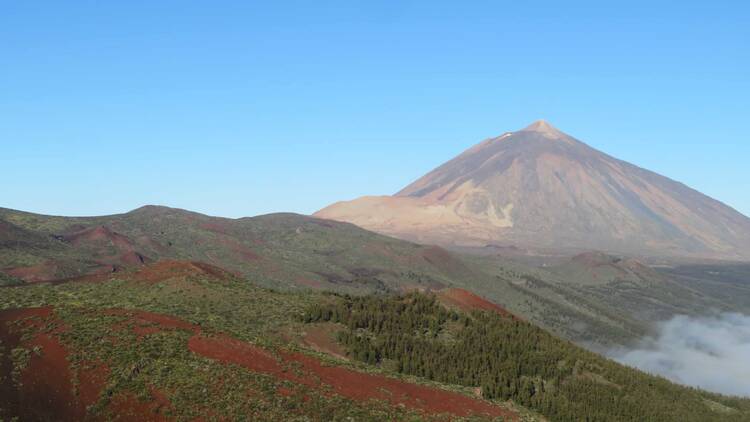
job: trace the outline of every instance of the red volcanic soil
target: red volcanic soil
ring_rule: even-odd
[[[449,288],[437,292],[438,298],[444,303],[455,306],[465,311],[480,310],[484,310],[491,311],[504,316],[515,316],[502,307],[479,296],[467,290],[456,288]]]
[[[99,365],[87,365],[78,372],[78,387],[80,394],[76,397],[72,382],[74,375],[69,366],[67,351],[55,335],[67,329],[61,324],[51,332],[45,332],[41,328],[49,322],[60,323],[54,319],[51,308],[47,307],[0,311],[0,337],[4,351],[0,363],[0,374],[5,381],[0,386],[0,417],[11,419],[14,415],[23,420],[44,420],[75,421],[82,420],[86,414],[86,407],[94,403],[106,380],[107,368]],[[9,351],[17,347],[22,347],[28,350],[38,349],[39,353],[32,351],[27,366],[20,374],[19,385],[12,381],[13,362]],[[34,334],[29,338],[22,336],[21,329],[33,329]]]
[[[130,250],[134,249],[134,244],[128,237],[119,233],[115,232],[106,226],[97,226],[80,230],[70,234],[64,235],[63,239],[75,246],[78,246],[91,243],[109,242],[120,250]]]
[[[149,259],[137,252],[133,251],[126,251],[111,259],[116,263],[126,266],[133,266],[144,265]]]
[[[53,420],[55,416],[69,420],[82,415],[71,405],[75,400],[72,393],[71,377],[66,359],[67,352],[53,337],[44,333],[36,335],[32,339],[22,342],[22,328],[42,327],[45,319],[51,316],[52,308],[41,308],[9,310],[0,312],[0,341],[2,341],[3,353],[0,357],[0,375],[4,381],[0,385],[0,416],[9,419],[15,415],[24,420]],[[10,350],[22,346],[28,349],[38,346],[42,348],[44,354],[40,357],[33,353],[26,368],[20,375],[21,387],[12,382],[14,365]],[[19,323],[19,327],[9,325],[12,323]]]
[[[571,258],[571,261],[588,268],[593,269],[598,267],[607,266],[622,271],[622,269],[618,267],[618,264],[622,262],[622,259],[599,252],[585,252]]]
[[[65,241],[75,248],[81,248],[90,252],[93,250],[94,261],[95,265],[87,270],[88,275],[105,273],[114,271],[123,267],[137,267],[147,264],[151,259],[138,252],[135,242],[126,236],[118,233],[105,226],[97,226],[82,229],[62,236]],[[53,260],[31,266],[14,268],[7,268],[2,270],[10,275],[30,283],[56,281],[60,280],[60,266]]]
[[[127,270],[115,273],[110,269],[106,271],[104,270],[84,276],[52,281],[53,284],[72,282],[81,282],[96,283],[106,281],[114,277],[135,282],[141,282],[152,284],[172,279],[183,279],[194,276],[208,276],[216,280],[223,281],[234,280],[237,276],[227,271],[215,266],[201,262],[172,260],[161,260],[139,268],[138,270]]]
[[[12,268],[4,270],[5,273],[29,283],[43,282],[53,280],[57,278],[56,274],[58,270],[58,265],[51,261],[41,263],[33,266]]]
[[[4,237],[8,237],[10,232],[11,233],[15,230],[15,226],[3,220],[0,220],[0,239],[4,239]]]
[[[374,252],[384,254],[390,258],[409,266],[422,266],[426,263],[438,270],[448,274],[465,274],[470,273],[470,269],[466,267],[465,263],[444,248],[437,246],[421,246],[412,253],[398,253],[391,250],[386,246],[372,246],[368,245],[367,248]],[[434,289],[446,287],[445,285],[437,281],[432,281],[430,287]]]
[[[510,418],[517,418],[514,413],[485,401],[472,398],[461,394],[406,382],[393,378],[365,373],[338,366],[326,366],[320,360],[300,353],[282,352],[278,358],[264,349],[224,336],[209,337],[197,335],[190,339],[189,346],[192,351],[206,357],[223,362],[242,366],[252,371],[264,373],[283,379],[313,387],[329,387],[337,394],[357,401],[380,400],[387,401],[394,405],[401,405],[430,414],[441,414],[445,413],[464,417],[475,415],[502,416]],[[290,364],[298,370],[293,371],[286,368]]]
[[[517,419],[517,414],[486,401],[441,389],[410,383],[393,378],[361,372],[339,366],[327,366],[318,359],[301,353],[286,351],[273,352],[222,334],[210,336],[203,333],[200,327],[171,316],[141,311],[110,309],[104,313],[125,316],[126,320],[112,328],[119,329],[130,327],[140,336],[150,335],[162,330],[179,329],[193,332],[187,346],[193,353],[227,364],[239,365],[249,370],[343,396],[358,401],[381,400],[431,414],[449,414],[457,416],[486,415]],[[85,364],[78,371],[79,394],[75,396],[72,384],[74,377],[67,360],[67,351],[52,333],[46,333],[40,329],[38,334],[23,344],[24,348],[37,346],[42,349],[40,355],[32,354],[28,368],[22,372],[22,386],[6,382],[0,384],[0,410],[0,417],[20,416],[22,420],[52,420],[69,421],[86,419],[86,406],[93,405],[106,382],[109,371],[104,365]],[[120,394],[112,398],[108,410],[119,416],[118,420],[157,421],[165,420],[162,410],[170,407],[170,401],[162,392],[152,389],[152,402],[142,402],[130,394]],[[23,320],[21,325],[42,327],[44,318],[53,318],[50,307],[0,312],[0,338],[4,347],[17,347],[20,343],[21,332],[7,323]],[[3,353],[0,359],[0,375],[10,378],[14,367],[8,353]]]
[[[452,261],[455,259],[449,252],[442,248],[437,246],[429,246],[424,249],[421,253],[423,259],[430,263],[434,265],[439,266],[443,265]]]
[[[167,315],[138,310],[116,309],[109,309],[102,312],[108,315],[124,316],[128,318],[123,325],[128,325],[133,324],[136,331],[145,327],[152,327],[157,328],[159,332],[165,329],[182,329],[196,333],[200,332],[200,326],[186,322],[178,318]]]
[[[112,414],[117,416],[116,421],[129,421],[136,422],[144,421],[157,422],[168,421],[172,420],[161,413],[172,405],[164,394],[150,387],[151,396],[153,400],[149,402],[141,401],[132,393],[120,394],[113,398],[108,408]]]
[[[192,221],[200,228],[218,234],[230,237],[233,235],[234,223],[233,221],[220,218],[214,218],[209,221],[197,222],[196,218],[188,218]],[[252,239],[253,244],[262,244],[266,243],[262,240],[257,238]]]
[[[99,260],[100,263],[110,265],[137,266],[145,264],[149,259],[137,251],[136,244],[128,237],[114,231],[110,228],[106,226],[97,226],[80,230],[63,236],[63,239],[72,245],[78,247],[92,247],[106,250],[111,244],[117,251],[117,253],[104,257]]]
[[[445,413],[463,417],[474,415],[486,415],[494,417],[501,416],[514,419],[518,416],[507,410],[493,404],[456,393],[420,385],[409,383],[389,377],[358,372],[339,366],[325,366],[318,360],[309,356],[298,353],[285,355],[289,361],[301,363],[304,369],[315,375],[322,383],[330,385],[336,393],[358,401],[365,401],[373,399],[388,401],[395,405],[402,405],[431,414],[441,414]]]
[[[331,355],[339,358],[346,359],[346,352],[334,339],[334,335],[338,328],[337,324],[329,323],[318,323],[314,324],[307,324],[305,327],[306,335],[302,338],[305,345],[317,351]]]
[[[87,407],[96,403],[109,375],[109,368],[101,363],[83,362],[75,372],[71,369],[67,350],[56,336],[69,329],[55,319],[51,307],[0,311],[0,338],[3,352],[0,356],[0,377],[3,381],[0,385],[0,419],[9,420],[16,416],[22,421],[31,420],[78,421],[87,419]],[[123,421],[161,421],[166,419],[154,411],[169,405],[165,397],[155,390],[151,394],[157,399],[152,403],[142,403],[126,394],[113,397],[109,409]],[[20,373],[19,383],[13,382],[13,361],[9,350],[20,347],[31,351],[28,364]],[[50,333],[43,328],[50,322],[56,326]],[[24,329],[31,329],[33,334],[29,337],[21,334]],[[74,387],[73,380],[78,381]],[[35,347],[39,353],[34,352]]]
[[[295,280],[295,283],[302,286],[309,287],[314,289],[318,289],[323,287],[323,283],[319,282],[321,281],[314,280],[310,278],[304,277],[300,277]]]
[[[422,248],[419,255],[422,260],[443,271],[450,274],[460,273],[464,274],[470,271],[463,262],[448,251],[438,246],[430,246]]]
[[[225,363],[229,363],[242,366],[253,371],[266,373],[278,376],[284,378],[297,378],[291,373],[287,374],[280,361],[269,352],[261,348],[240,341],[225,335],[220,335],[209,337],[198,333],[189,339],[188,346],[191,351],[205,357]]]
[[[230,280],[235,277],[232,273],[215,266],[204,263],[192,261],[162,260],[149,265],[142,268],[136,272],[128,274],[128,278],[138,281],[143,281],[149,283],[155,283],[174,278],[183,278],[201,275],[207,275],[219,280]]]
[[[97,402],[101,391],[106,386],[110,371],[108,366],[101,362],[84,362],[81,368],[78,372],[78,392],[80,402],[86,404],[92,404]]]
[[[208,222],[204,222],[199,224],[198,226],[203,229],[216,233],[226,235],[230,230],[229,224],[223,221],[212,221]]]
[[[223,237],[220,242],[227,247],[240,259],[246,261],[253,261],[261,259],[261,256],[259,255],[250,248],[246,246],[242,243],[233,238],[229,237]]]

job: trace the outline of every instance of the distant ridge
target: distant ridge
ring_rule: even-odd
[[[699,257],[735,260],[750,260],[750,219],[724,204],[673,180],[617,159],[588,146],[543,120],[539,120],[521,130],[484,140],[406,187],[393,196],[369,197],[334,204],[317,212],[314,216],[353,223],[367,229],[411,240],[458,246],[512,245],[521,247],[583,251],[592,249],[636,255]]]

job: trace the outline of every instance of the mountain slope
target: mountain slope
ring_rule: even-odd
[[[80,218],[47,216],[0,208],[0,227],[4,228],[0,243],[0,285],[73,280],[98,281],[112,274],[126,274],[155,262],[164,264],[165,273],[172,274],[168,262],[177,260],[211,265],[251,280],[255,284],[282,290],[326,290],[357,294],[414,290],[467,289],[501,305],[509,311],[569,339],[588,345],[622,344],[644,335],[648,324],[655,318],[662,319],[677,313],[695,315],[709,308],[732,312],[747,312],[748,304],[723,294],[710,283],[704,286],[700,280],[691,284],[702,294],[673,282],[665,282],[660,275],[637,265],[627,259],[617,264],[592,267],[573,265],[552,272],[493,256],[462,255],[434,246],[424,246],[372,233],[351,224],[292,214],[279,214],[237,219],[219,218],[167,207],[146,206],[125,214]],[[624,282],[628,280],[636,281],[637,289]]]
[[[562,421],[594,420],[725,421],[749,420],[750,400],[727,397],[677,385],[608,360],[558,338],[477,298],[446,309],[432,294],[344,296],[318,292],[282,292],[266,289],[217,269],[184,261],[163,261],[89,280],[56,284],[38,283],[0,291],[0,420],[126,420],[407,420],[539,420]],[[340,355],[317,352],[307,345],[308,333],[327,326]]]
[[[558,274],[567,280],[575,280],[576,284],[591,285],[603,285],[615,283],[627,283],[639,287],[647,287],[652,284],[665,282],[664,277],[655,270],[632,258],[624,258],[607,255],[599,252],[590,252],[577,255],[565,263],[548,268],[552,272]]]
[[[728,420],[743,420],[750,416],[730,409],[723,415],[716,411],[718,403],[705,396],[689,397],[689,391],[679,391],[666,380],[636,372],[578,348],[518,319],[493,312],[465,314],[452,314],[441,307],[435,297],[418,294],[397,297],[371,296],[344,299],[331,306],[308,313],[306,319],[339,322],[346,328],[338,337],[353,357],[366,362],[395,368],[399,371],[441,381],[479,387],[482,397],[508,399],[537,411],[553,421],[607,421]]]
[[[519,409],[498,401],[492,402],[474,396],[470,389],[427,382],[327,357],[302,347],[298,339],[307,328],[298,320],[308,306],[328,298],[320,293],[282,293],[265,289],[212,267],[185,261],[163,261],[85,281],[54,284],[32,284],[16,288],[4,288],[0,293],[0,404],[0,420],[110,421],[115,420],[153,421],[236,420],[446,420],[464,416],[480,420],[519,420]]]
[[[47,216],[0,208],[0,257],[0,270],[5,276],[32,282],[50,281],[98,273],[116,272],[162,259],[175,259],[205,262],[245,276],[252,276],[255,281],[269,287],[289,289],[302,288],[330,289],[345,292],[363,292],[411,287],[438,288],[470,273],[456,257],[437,247],[413,244],[366,231],[353,225],[293,214],[279,214],[237,219],[219,218],[167,207],[146,206],[124,214],[96,217],[67,217]]]
[[[483,246],[489,244],[508,244],[541,249],[570,250],[594,249],[639,255],[707,257],[729,259],[750,259],[750,219],[729,207],[680,183],[604,154],[560,131],[542,120],[524,129],[484,141],[437,168],[391,197],[367,197],[331,205],[315,214],[319,217],[350,222],[371,230],[418,241],[460,246]]]
[[[641,334],[643,330],[633,326],[627,317],[610,318],[599,310],[581,309],[577,300],[519,286],[494,266],[482,267],[465,261],[464,257],[435,246],[423,246],[376,234],[349,224],[291,214],[279,214],[237,219],[219,218],[167,207],[146,206],[125,214],[97,217],[78,218],[47,216],[0,208],[0,221],[10,228],[4,242],[0,246],[0,284],[69,280],[99,280],[109,274],[127,273],[156,261],[185,260],[210,264],[251,279],[255,284],[282,290],[313,289],[359,294],[373,292],[437,289],[452,287],[468,289],[487,297],[565,337],[588,342],[619,343]],[[143,259],[122,259],[134,255]]]

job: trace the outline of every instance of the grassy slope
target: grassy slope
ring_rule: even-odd
[[[430,260],[435,249],[381,236],[352,226],[293,214],[280,214],[232,220],[161,207],[145,207],[126,214],[87,218],[51,217],[0,209],[0,218],[39,236],[34,245],[6,246],[0,260],[0,268],[18,267],[52,261],[61,264],[57,277],[74,276],[98,265],[91,257],[96,255],[92,247],[106,248],[104,244],[76,245],[53,238],[88,227],[104,226],[128,238],[137,252],[152,260],[163,258],[195,260],[214,264],[246,276],[251,276],[261,284],[271,287],[292,289],[305,287],[326,288],[352,292],[364,292],[399,287],[405,285],[441,286],[453,275],[447,272],[454,258]]]
[[[750,400],[733,398],[681,386],[613,362],[552,336],[527,322],[494,313],[452,314],[444,311],[435,301],[434,296],[413,293],[399,297],[342,297],[328,305],[311,309],[305,317],[310,321],[331,321],[344,325],[339,337],[354,357],[366,362],[443,381],[467,385],[481,385],[483,396],[511,399],[537,410],[554,420],[583,420],[583,414],[590,420],[615,421],[663,421],[750,420]]]
[[[214,416],[240,420],[251,415],[257,420],[274,420],[294,418],[318,420],[353,416],[360,420],[418,420],[429,416],[408,407],[392,406],[383,401],[358,401],[339,394],[329,394],[331,390],[260,372],[245,369],[240,365],[226,365],[193,352],[188,347],[192,333],[184,329],[153,329],[156,325],[138,323],[132,316],[141,311],[173,316],[200,329],[206,339],[220,339],[225,335],[263,348],[279,357],[283,350],[302,350],[295,340],[306,328],[302,318],[313,304],[331,303],[336,298],[322,293],[302,292],[278,292],[259,287],[248,281],[222,274],[218,278],[211,271],[179,272],[161,271],[162,276],[154,278],[149,272],[152,267],[165,268],[160,263],[138,272],[124,272],[88,282],[76,282],[4,288],[0,291],[0,310],[52,306],[54,319],[47,319],[24,335],[31,338],[36,333],[54,333],[69,351],[76,385],[86,386],[81,381],[89,368],[104,364],[108,369],[106,379],[88,412],[90,416],[106,419],[123,410],[117,404],[130,397],[129,407],[154,402],[166,403],[161,407],[147,411],[179,420],[189,420],[208,412]],[[717,415],[745,417],[737,410],[748,404],[672,386],[680,400],[693,400],[696,394],[707,399],[706,406],[719,409]],[[603,360],[581,350],[569,343],[557,340],[555,350],[538,349],[536,353],[545,362],[544,354],[554,357],[565,353],[592,360],[594,371]],[[323,359],[330,365],[348,367],[360,371],[404,377],[387,368],[376,368],[328,357]],[[36,351],[29,346],[28,350],[0,350],[0,356],[10,354],[15,365],[22,366],[36,355],[45,356],[46,348]],[[423,383],[469,395],[472,391],[471,385],[430,384],[427,378],[406,377],[410,383]],[[518,405],[499,401],[496,406],[520,412],[523,419],[534,420],[537,416]],[[647,379],[653,379],[628,368],[617,382]],[[291,361],[286,371],[292,377],[305,369]],[[5,416],[0,405],[0,419]],[[125,310],[112,314],[111,309]],[[702,405],[691,401],[690,406]]]
[[[0,209],[0,217],[17,227],[36,234],[36,244],[32,247],[8,247],[0,257],[0,268],[55,262],[60,269],[57,277],[74,276],[98,266],[90,257],[104,254],[91,250],[95,247],[103,249],[108,245],[76,245],[54,238],[86,228],[105,226],[131,240],[139,253],[151,259],[166,258],[186,259],[207,262],[249,277],[264,286],[285,289],[315,288],[355,293],[411,288],[463,287],[477,292],[566,336],[581,340],[580,333],[586,333],[584,340],[610,342],[631,335],[628,331],[618,327],[625,323],[608,320],[595,311],[582,312],[581,306],[572,306],[558,295],[546,294],[518,287],[502,269],[477,265],[439,248],[422,246],[375,234],[350,225],[291,214],[279,214],[234,220],[210,217],[185,211],[159,207],[145,207],[126,214],[88,218],[51,217]],[[545,317],[541,318],[534,310],[544,310]]]
[[[749,313],[747,309],[750,298],[750,264],[733,264],[724,266],[708,265],[686,265],[663,268],[659,270],[681,284],[689,287],[700,294],[731,305],[726,310],[735,310],[740,312]]]
[[[291,214],[280,214],[238,219],[217,218],[171,208],[147,206],[122,215],[79,218],[53,217],[0,209],[0,270],[25,266],[54,278],[71,277],[94,271],[110,271],[112,266],[125,267],[135,264],[124,259],[136,253],[150,260],[167,258],[192,260],[210,263],[250,278],[260,285],[285,290],[323,289],[358,294],[376,291],[452,287],[469,289],[558,334],[583,344],[604,345],[627,342],[642,337],[653,319],[662,319],[677,313],[693,314],[705,309],[748,311],[748,301],[738,300],[736,295],[722,295],[720,289],[701,279],[692,279],[676,283],[666,276],[653,283],[613,279],[604,283],[593,280],[584,270],[574,266],[555,272],[496,257],[459,255],[434,247],[422,246],[369,232],[352,225]],[[78,240],[72,234],[94,230],[106,226],[104,238],[85,237]],[[18,281],[6,275],[0,278],[0,284]]]
[[[484,273],[495,275],[506,282],[488,283],[475,288],[487,297],[501,303],[509,309],[552,331],[579,342],[597,348],[614,343],[623,343],[640,338],[647,333],[653,322],[666,319],[677,314],[702,315],[709,310],[750,313],[750,288],[747,283],[750,272],[747,265],[717,265],[702,267],[689,266],[660,270],[644,269],[633,272],[619,272],[609,268],[592,270],[589,266],[572,261],[552,268],[541,268],[498,257],[486,256],[465,256],[471,267]]]
[[[124,252],[135,251],[151,260],[170,258],[214,263],[258,284],[289,291],[276,293],[243,283],[232,287],[197,280],[189,286],[164,281],[148,287],[115,280],[102,284],[64,284],[57,286],[41,285],[1,290],[2,309],[55,304],[56,313],[81,330],[96,326],[96,319],[84,318],[85,310],[112,307],[167,313],[250,342],[275,347],[294,331],[293,318],[319,296],[309,292],[309,288],[357,293],[446,286],[467,288],[560,335],[581,342],[599,344],[623,342],[644,334],[647,321],[635,319],[633,315],[660,316],[675,312],[694,313],[704,306],[727,310],[742,310],[746,305],[747,289],[741,278],[748,272],[743,268],[732,270],[735,277],[719,277],[710,284],[704,281],[711,269],[675,269],[667,274],[680,280],[635,285],[619,281],[602,283],[581,283],[551,271],[493,257],[459,256],[434,247],[421,246],[368,232],[351,225],[289,214],[281,214],[234,220],[209,217],[185,211],[158,207],[146,207],[124,215],[86,218],[50,217],[0,209],[0,269],[37,266],[57,277],[77,276],[115,264],[126,267],[134,264],[118,261]],[[0,276],[0,283],[18,283],[17,277]],[[78,240],[72,234],[89,231],[95,235]],[[268,400],[279,385],[274,384],[263,393]],[[273,404],[276,413],[293,402]],[[176,336],[162,345],[185,342]],[[98,326],[99,334],[109,333],[108,327]],[[716,294],[725,287],[731,294]],[[110,233],[125,236],[127,242]],[[134,364],[126,359],[120,365]],[[352,410],[361,405],[351,402]],[[373,408],[362,412],[380,412]]]
[[[22,280],[16,278],[8,275],[4,273],[0,272],[0,287],[5,286],[10,286],[23,284]]]
[[[187,346],[191,335],[188,331],[177,329],[149,330],[153,325],[139,326],[145,334],[139,335],[133,324],[132,311],[145,311],[172,316],[201,328],[202,336],[209,339],[227,336],[262,347],[272,354],[276,350],[298,350],[298,345],[289,342],[295,332],[301,332],[299,318],[310,304],[323,298],[320,294],[282,293],[264,289],[240,279],[218,280],[208,274],[168,277],[156,282],[150,277],[125,272],[105,281],[93,283],[77,282],[54,285],[45,284],[3,289],[0,293],[0,310],[52,306],[54,319],[43,320],[41,325],[23,335],[29,337],[65,326],[65,332],[58,335],[69,352],[77,384],[93,364],[108,367],[108,376],[102,390],[89,410],[89,416],[104,420],[124,411],[115,406],[125,398],[135,397],[129,408],[166,397],[168,404],[156,412],[160,415],[187,421],[206,413],[218,418],[266,420],[299,419],[327,420],[353,417],[363,420],[415,420],[429,417],[413,409],[389,405],[384,401],[363,402],[328,392],[326,388],[307,385],[259,372],[245,370],[237,365],[224,365],[191,352]],[[4,409],[0,399],[0,418],[14,416]],[[292,361],[287,370],[295,374],[300,371]],[[44,355],[46,350],[27,350],[26,355],[37,353]],[[0,347],[0,357],[11,352]],[[127,311],[123,313],[109,313],[111,309]]]

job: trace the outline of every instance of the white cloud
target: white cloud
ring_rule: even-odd
[[[684,316],[678,316],[657,325],[657,336],[645,338],[634,350],[621,349],[610,351],[609,356],[620,362],[648,372],[661,375],[676,382],[715,392],[732,395],[750,396],[750,316],[734,313],[727,313],[712,317],[695,318]]]

